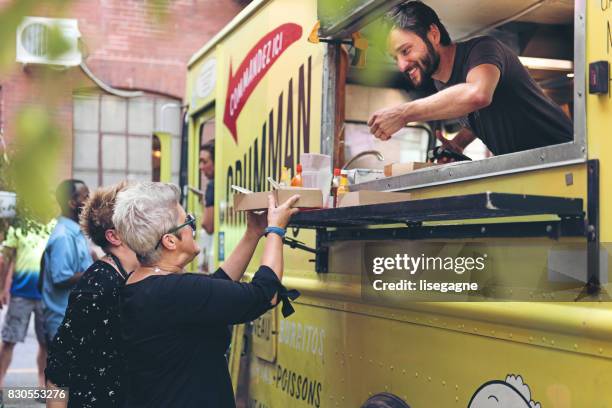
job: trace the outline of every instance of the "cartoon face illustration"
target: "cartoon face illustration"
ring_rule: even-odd
[[[531,400],[531,393],[529,387],[524,383],[521,376],[508,375],[504,381],[498,380],[490,381],[480,386],[471,399],[468,408],[541,408],[540,403]]]

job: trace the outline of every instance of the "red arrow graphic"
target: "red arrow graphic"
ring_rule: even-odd
[[[230,59],[229,76],[224,115],[224,122],[230,131],[236,143],[238,142],[237,127],[237,119],[253,91],[271,67],[291,44],[299,40],[302,35],[302,26],[292,23],[286,23],[278,27],[261,38],[257,43],[248,53],[234,75]]]

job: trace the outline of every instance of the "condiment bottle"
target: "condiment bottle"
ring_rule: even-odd
[[[341,171],[339,168],[334,168],[334,170],[331,188],[331,204],[332,208],[337,206],[337,202],[336,198],[338,186],[339,186]]]
[[[296,175],[292,178],[291,182],[291,186],[294,187],[303,187],[302,172],[302,166],[299,162],[297,165],[296,171]]]
[[[281,173],[281,178],[279,184],[282,186],[286,187],[290,185],[291,181],[290,177],[289,168],[285,166],[282,166]]]
[[[348,179],[346,174],[342,174],[339,183],[336,194],[336,206],[339,206],[341,199],[343,195],[349,192],[349,184]]]

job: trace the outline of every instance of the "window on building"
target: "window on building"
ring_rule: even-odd
[[[171,166],[172,182],[178,183],[180,164],[180,138],[181,128],[180,101],[165,97],[150,95],[134,98],[121,98],[109,95],[93,94],[78,94],[73,97],[73,133],[74,137],[73,160],[73,176],[83,180],[92,188],[117,182],[121,180],[151,181],[155,179],[154,146],[153,132],[164,132],[171,135]]]

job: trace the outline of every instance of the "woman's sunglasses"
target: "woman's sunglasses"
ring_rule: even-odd
[[[162,236],[159,240],[155,248],[156,249],[158,249],[159,245],[160,245],[162,240],[165,235],[173,233],[188,225],[192,228],[192,235],[195,239],[196,233],[196,218],[191,214],[187,214],[186,218],[184,223],[172,228],[162,235]]]

